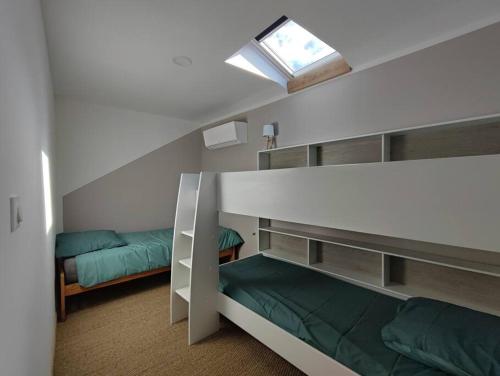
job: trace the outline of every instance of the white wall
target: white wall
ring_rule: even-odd
[[[56,97],[56,122],[57,194],[58,231],[62,231],[62,197],[67,194],[187,134],[197,128],[198,125],[184,120],[95,104],[91,104],[60,97]]]
[[[52,147],[53,131],[53,99],[42,16],[39,0],[1,0],[0,5],[0,230],[0,375],[11,376],[52,375],[55,330],[54,279],[54,228],[45,222],[46,210],[51,213],[50,200],[45,201],[42,167],[42,152],[46,153],[51,171],[54,167]],[[21,197],[24,221],[16,232],[10,233],[9,214],[9,196],[15,194]],[[52,179],[47,176],[46,181],[51,185]]]

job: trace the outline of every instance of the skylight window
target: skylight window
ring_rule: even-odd
[[[291,74],[295,76],[301,70],[323,59],[336,53],[334,49],[292,20],[284,17],[277,21],[278,26],[272,25],[270,30],[266,30],[263,34],[269,31],[267,34],[258,36],[256,39],[260,46],[268,53],[283,67]]]
[[[283,16],[253,39],[252,39],[238,51],[224,61],[229,64],[261,77],[275,82],[291,93],[295,92],[322,82],[350,72],[351,68],[344,58],[333,48],[289,18]]]

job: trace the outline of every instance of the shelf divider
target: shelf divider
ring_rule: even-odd
[[[319,253],[318,246],[318,242],[314,240],[308,239],[308,265],[310,265],[315,264],[319,262],[319,256],[318,251]]]
[[[309,167],[313,167],[318,165],[318,146],[314,145],[309,145],[307,149],[307,166]]]
[[[381,158],[382,156],[382,162],[389,162],[391,159],[391,138],[390,134],[383,134],[381,135],[382,141],[382,153]]]
[[[382,272],[381,281],[383,287],[388,286],[390,283],[390,256],[386,254],[382,254],[382,264],[381,268]]]

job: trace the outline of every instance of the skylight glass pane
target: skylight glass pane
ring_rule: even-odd
[[[292,74],[306,67],[335,52],[335,50],[293,21],[289,20],[277,29],[264,38],[260,42],[263,47],[268,49],[275,54],[281,64],[288,68]]]

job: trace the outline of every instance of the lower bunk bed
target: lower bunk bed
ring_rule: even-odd
[[[333,278],[312,270],[260,255],[222,265],[219,271],[218,311],[264,344],[309,375],[425,376],[462,375],[486,375],[491,376],[500,374],[500,347],[497,342],[500,335],[500,322],[498,317],[437,301],[416,298],[404,301]],[[397,343],[396,337],[402,337],[407,343]],[[457,332],[459,338],[453,338]]]
[[[56,240],[56,260],[58,292],[58,319],[63,322],[66,318],[66,298],[94,290],[170,271],[173,235],[173,228],[157,230],[114,234],[118,240],[115,247],[86,251],[95,248],[97,243],[103,239],[96,241],[95,237],[102,237],[102,233],[112,231],[96,231],[84,233],[67,233],[59,234]],[[244,241],[235,230],[220,227],[218,236],[219,258],[220,262],[238,259],[238,251]],[[61,242],[65,242],[65,252],[59,252],[61,257],[57,257]],[[67,254],[77,254],[70,257],[63,257]],[[71,251],[73,246],[76,251]]]

